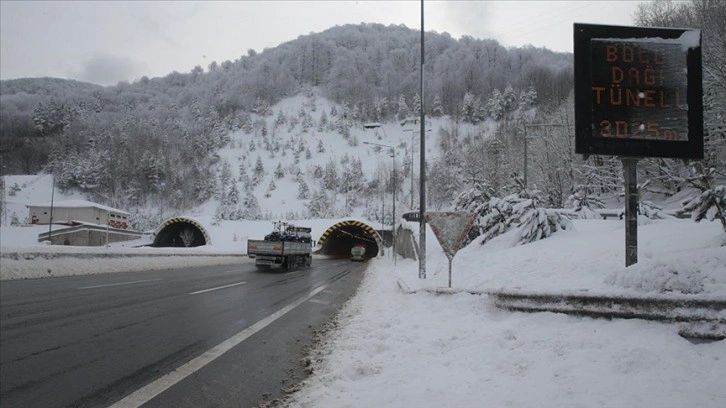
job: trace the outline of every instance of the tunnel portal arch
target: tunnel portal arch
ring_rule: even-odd
[[[152,246],[155,247],[196,247],[211,244],[211,240],[206,230],[202,224],[193,219],[185,217],[176,217],[167,220],[157,228]]]
[[[383,246],[382,240],[378,232],[369,225],[363,222],[352,220],[344,220],[337,223],[326,229],[319,239],[318,244],[318,254],[346,257],[350,257],[352,247],[357,244],[361,243],[365,245],[366,249],[366,258],[371,258],[376,256],[382,252]]]

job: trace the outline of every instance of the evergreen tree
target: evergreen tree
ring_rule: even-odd
[[[280,162],[277,167],[274,174],[275,174],[275,177],[279,179],[284,178],[285,174],[285,172],[282,166],[282,163]]]
[[[410,112],[410,110],[406,102],[405,98],[403,94],[402,93],[399,97],[398,104],[397,118],[401,121],[405,119],[409,116]]]
[[[307,206],[308,211],[311,218],[331,218],[333,214],[330,201],[325,191],[321,189],[316,191],[308,203]]]
[[[444,109],[442,105],[440,96],[437,93],[434,98],[432,110],[432,116],[436,117],[440,117],[444,115]]]
[[[494,89],[491,96],[486,105],[486,111],[488,115],[492,118],[496,120],[500,120],[503,116],[504,112],[503,103],[501,92],[497,89]]]
[[[511,84],[507,84],[507,85],[502,96],[502,107],[505,112],[511,112],[517,108],[517,96]]]
[[[262,160],[260,156],[258,156],[256,162],[254,170],[254,175],[259,178],[263,177],[265,172]]]
[[[420,96],[417,92],[413,98],[411,110],[411,114],[417,117],[420,117],[422,105],[421,107],[421,100]]]
[[[301,179],[298,186],[298,191],[297,198],[300,199],[308,199],[309,197],[309,188],[307,184],[304,180]]]
[[[335,162],[331,159],[326,165],[325,170],[323,177],[323,188],[330,190],[337,190],[339,179],[338,181],[337,167]]]

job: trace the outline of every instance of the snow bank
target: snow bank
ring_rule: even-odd
[[[391,273],[397,269],[390,260],[373,260],[357,295],[341,312],[339,326],[313,355],[314,374],[304,383],[301,391],[292,397],[291,407],[633,407],[722,407],[726,399],[726,390],[721,384],[726,372],[726,341],[695,345],[678,336],[676,325],[636,320],[599,320],[548,313],[531,314],[498,310],[488,297],[465,294],[438,296],[427,292],[405,295],[399,290]]]

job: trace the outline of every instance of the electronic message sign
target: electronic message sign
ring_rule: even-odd
[[[702,82],[700,31],[693,30],[574,24],[576,153],[614,155],[630,157],[664,157],[701,159],[703,155],[703,127]]]

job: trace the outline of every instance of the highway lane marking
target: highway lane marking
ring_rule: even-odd
[[[328,301],[313,299],[312,299],[308,302],[324,305],[330,305],[330,302]]]
[[[266,327],[284,315],[316,295],[327,287],[329,283],[318,287],[302,298],[291,303],[226,340],[197,357],[141,388],[112,405],[108,408],[138,408],[163,392],[199,370],[248,338]]]
[[[164,280],[160,278],[158,279],[153,279],[141,280],[126,282],[117,283],[109,284],[96,285],[77,288],[79,290],[96,288],[116,286],[133,284],[146,282],[159,281]]]
[[[213,288],[197,291],[188,293],[190,294],[188,295],[194,295],[212,291],[226,288],[240,285],[245,284],[247,283],[245,282],[240,282],[232,284],[231,284]]]

